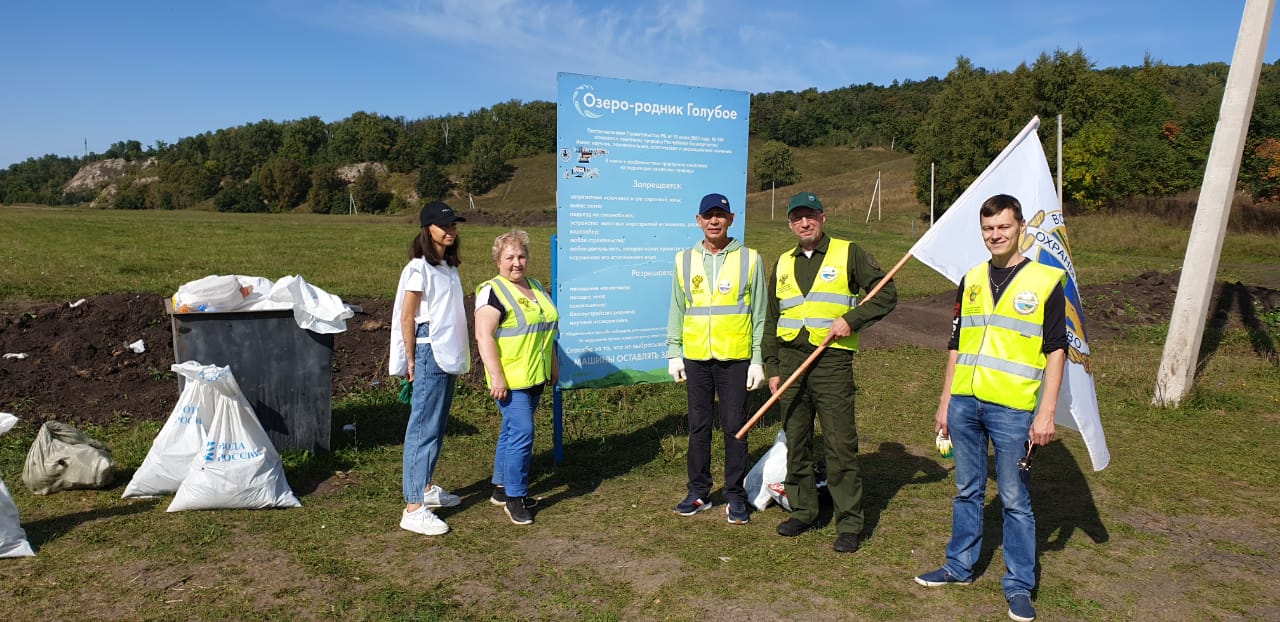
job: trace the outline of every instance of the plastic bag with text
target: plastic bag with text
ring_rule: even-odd
[[[224,380],[235,388],[218,393],[203,446],[192,459],[188,472],[178,489],[167,511],[218,509],[256,509],[276,507],[297,507],[301,506],[288,484],[280,457],[228,369]]]
[[[230,376],[229,368],[190,362],[171,365],[171,370],[186,379],[179,398],[168,419],[154,440],[150,450],[123,493],[123,498],[144,497],[175,493],[188,472],[193,459],[203,447],[218,395],[233,390],[238,392],[240,388],[227,380]]]

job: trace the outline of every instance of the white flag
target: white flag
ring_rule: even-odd
[[[1036,116],[961,195],[909,252],[924,263],[958,284],[969,269],[991,258],[981,236],[979,211],[982,203],[995,194],[1007,194],[1019,199],[1027,225],[1020,247],[1029,259],[1066,270],[1068,279],[1064,289],[1067,304],[1066,317],[1069,348],[1064,380],[1054,424],[1080,431],[1096,471],[1104,469],[1110,460],[1099,413],[1083,311],[1062,211],[1045,155],[1036,131],[1040,122]]]

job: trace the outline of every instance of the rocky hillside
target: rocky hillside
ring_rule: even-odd
[[[63,193],[74,193],[88,191],[96,191],[124,176],[137,170],[150,168],[156,166],[156,159],[152,158],[142,161],[136,161],[130,162],[120,158],[113,158],[90,163],[81,168],[73,178],[64,185],[62,189]]]

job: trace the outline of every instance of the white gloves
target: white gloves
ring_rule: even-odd
[[[763,368],[761,364],[751,364],[748,369],[746,387],[750,392],[759,388],[764,384],[765,378]]]
[[[764,371],[762,365],[758,364],[752,364],[748,367],[746,388],[749,390],[755,390],[764,385],[765,379]],[[682,382],[686,380],[685,366],[682,357],[668,359],[668,374],[677,382]]]
[[[682,357],[669,358],[668,371],[675,382],[682,382],[686,379],[684,362]]]

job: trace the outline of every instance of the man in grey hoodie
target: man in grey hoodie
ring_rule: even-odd
[[[669,373],[678,382],[687,381],[689,444],[687,455],[688,494],[675,508],[676,513],[688,517],[713,507],[709,497],[712,484],[710,467],[713,408],[718,394],[725,447],[725,493],[727,522],[737,525],[749,523],[744,481],[747,470],[748,440],[733,437],[747,420],[746,392],[761,387],[765,381],[761,351],[768,293],[763,265],[758,253],[727,235],[735,217],[726,196],[712,193],[701,199],[696,221],[704,234],[704,241],[676,254],[667,334]]]

